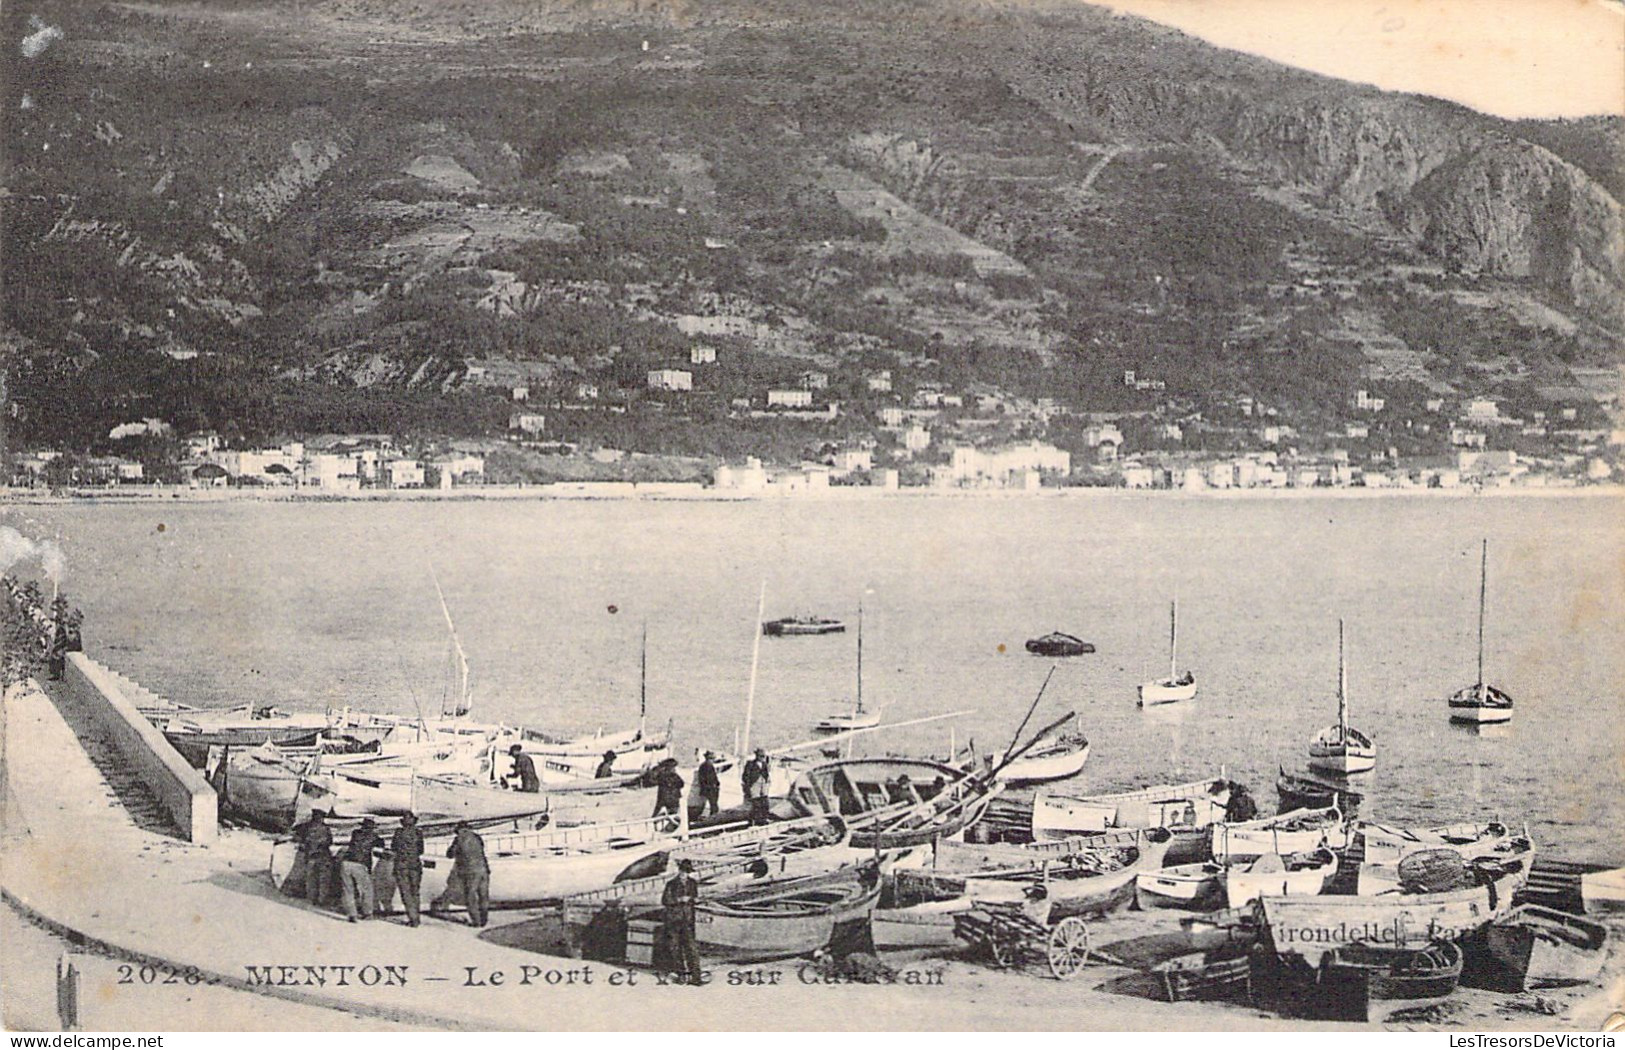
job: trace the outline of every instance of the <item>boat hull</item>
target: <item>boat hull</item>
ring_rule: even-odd
[[[1532,905],[1523,905],[1485,930],[1485,948],[1494,966],[1509,978],[1510,990],[1521,991],[1589,983],[1598,977],[1607,958],[1608,929],[1600,924],[1570,914]]]
[[[1386,894],[1375,896],[1263,896],[1258,903],[1277,953],[1300,956],[1313,968],[1330,952],[1358,943],[1378,942],[1387,947],[1420,949],[1435,940],[1454,939],[1480,929],[1510,910],[1512,896],[1522,880],[1506,875],[1490,884],[1437,894]]]
[[[1141,707],[1188,701],[1196,697],[1198,688],[1194,679],[1187,682],[1165,679],[1144,683],[1138,686],[1138,702]]]
[[[1084,740],[1081,745],[1059,746],[1044,749],[1036,754],[1029,752],[1003,768],[998,775],[998,779],[1012,786],[1029,785],[1067,779],[1079,774],[1090,758],[1090,744]],[[994,766],[998,766],[1002,760],[1002,754],[994,754]]]
[[[1323,965],[1320,982],[1328,995],[1347,996],[1351,990],[1369,1000],[1396,1001],[1417,1001],[1444,998],[1456,990],[1463,968],[1463,957],[1460,947],[1447,940],[1440,940],[1415,950],[1356,945],[1341,949],[1328,956]]]
[[[1514,710],[1512,698],[1500,689],[1486,685],[1477,685],[1464,688],[1449,698],[1447,703],[1450,721],[1458,724],[1481,725],[1499,724],[1511,721]]]
[[[1241,908],[1264,896],[1314,896],[1322,893],[1337,869],[1338,863],[1335,855],[1327,851],[1322,861],[1313,867],[1273,872],[1263,872],[1230,868],[1225,875],[1225,903],[1228,908]]]
[[[696,912],[696,938],[701,955],[723,962],[762,962],[810,955],[829,945],[838,926],[856,922],[869,923],[882,891],[878,877],[865,883],[857,868],[794,882],[809,888],[805,892],[817,892],[820,886],[827,886],[827,905],[776,908],[772,902],[756,903],[749,899],[765,891],[751,890],[740,896],[717,901],[702,900]]]
[[[1217,777],[1183,784],[1159,785],[1134,791],[1083,797],[1041,791],[1033,798],[1032,833],[1036,840],[1061,839],[1081,834],[1161,826],[1177,833],[1207,826],[1223,819],[1229,794],[1222,778]]]
[[[1595,915],[1625,912],[1625,868],[1618,868],[1581,875],[1581,890],[1582,904],[1587,915]]]
[[[1345,775],[1370,771],[1375,768],[1376,760],[1374,752],[1356,751],[1345,751],[1336,753],[1312,754],[1306,763],[1310,769],[1325,773]]]
[[[1135,892],[1138,905],[1141,909],[1168,908],[1197,911],[1209,911],[1218,908],[1223,902],[1222,870],[1213,865],[1201,863],[1173,867],[1139,873],[1136,878]]]
[[[1347,824],[1342,821],[1340,812],[1334,809],[1297,811],[1258,821],[1235,824],[1215,823],[1210,830],[1210,847],[1213,858],[1224,861],[1243,860],[1273,854],[1307,853],[1323,847],[1339,851],[1347,847],[1350,833]],[[1315,822],[1312,827],[1297,829],[1285,826],[1307,820]]]

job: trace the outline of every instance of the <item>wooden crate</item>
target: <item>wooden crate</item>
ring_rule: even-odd
[[[650,967],[654,965],[655,948],[662,924],[658,919],[632,919],[627,922],[626,953],[626,961],[630,964]]]

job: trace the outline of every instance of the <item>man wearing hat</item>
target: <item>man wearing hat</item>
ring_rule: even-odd
[[[693,874],[693,863],[684,857],[677,862],[678,873],[665,886],[662,897],[664,912],[664,929],[679,972],[686,981],[697,985],[702,983],[702,968],[696,941],[696,908],[699,896],[698,883]]]
[[[714,752],[706,751],[702,762],[696,772],[695,788],[700,798],[699,817],[703,818],[709,814],[714,815],[719,814],[720,779],[715,764],[716,756]]]
[[[352,835],[343,855],[340,867],[341,904],[348,921],[354,923],[360,918],[371,918],[375,908],[374,890],[371,873],[374,850],[381,844],[374,820],[368,816]]]
[[[655,772],[656,802],[652,816],[676,815],[683,804],[683,795],[685,782],[678,771],[676,759],[668,758],[660,763]]]
[[[742,783],[743,793],[750,806],[750,824],[756,826],[767,825],[770,821],[769,794],[770,770],[768,757],[764,749],[757,748],[753,758],[746,763],[742,773]]]
[[[533,758],[523,752],[521,744],[515,743],[508,749],[513,762],[513,776],[519,780],[519,791],[529,793],[538,793],[541,789]]]
[[[613,777],[616,760],[618,756],[614,750],[610,749],[605,752],[601,761],[597,767],[595,773],[595,779],[605,779]]]
[[[331,898],[332,853],[333,837],[331,829],[326,823],[326,813],[320,809],[314,809],[306,821],[293,829],[299,843],[295,864],[296,871],[303,865],[305,895],[312,904],[323,905],[329,903]]]
[[[400,826],[391,838],[389,872],[393,876],[392,889],[387,897],[380,891],[381,905],[387,910],[393,903],[393,891],[398,888],[409,925],[415,927],[420,925],[420,910],[424,839],[415,814],[408,812],[402,816]]]
[[[453,841],[446,855],[453,859],[453,868],[449,876],[445,892],[434,904],[450,898],[461,897],[467,908],[471,926],[482,927],[488,923],[490,872],[483,838],[465,821],[457,824]]]

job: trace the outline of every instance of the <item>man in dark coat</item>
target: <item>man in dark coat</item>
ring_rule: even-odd
[[[1253,820],[1258,816],[1257,804],[1246,787],[1232,780],[1229,784],[1229,796],[1226,806],[1225,819],[1227,823],[1238,823]]]
[[[482,927],[487,925],[489,896],[490,871],[485,852],[484,839],[466,823],[458,823],[454,839],[446,855],[455,861],[448,879],[446,896],[461,895],[467,907],[471,926]]]
[[[688,983],[698,984],[702,982],[702,968],[696,941],[696,908],[699,897],[698,883],[692,873],[693,863],[685,858],[678,861],[678,874],[667,883],[662,894],[662,903],[664,910],[664,928],[681,974]]]
[[[685,781],[678,772],[676,760],[668,758],[661,763],[655,774],[656,800],[653,816],[676,815],[683,802],[683,796]]]
[[[746,763],[742,773],[742,786],[744,795],[750,806],[750,824],[758,826],[770,823],[769,794],[770,770],[768,757],[763,749],[757,748],[753,758]]]
[[[401,817],[401,824],[391,839],[391,868],[396,886],[399,890],[409,926],[416,927],[420,925],[420,908],[424,842],[422,831],[418,828],[416,815],[410,812]]]
[[[375,909],[374,887],[371,875],[374,851],[381,843],[374,820],[368,816],[352,835],[343,855],[340,868],[341,903],[347,918],[352,923],[362,919],[370,919]]]
[[[510,747],[509,752],[513,762],[513,775],[519,782],[518,790],[527,793],[540,793],[540,784],[534,761],[529,755],[525,754],[521,745],[516,743]]]
[[[607,750],[595,771],[595,779],[605,779],[613,777],[615,764],[617,757],[615,750]]]
[[[713,815],[720,813],[720,779],[715,764],[716,756],[714,752],[706,751],[702,762],[696,772],[695,788],[700,798],[699,817],[704,819],[708,814]]]
[[[317,809],[312,812],[305,822],[294,829],[299,845],[299,856],[295,862],[303,861],[305,868],[305,894],[308,900],[317,905],[325,904],[330,898],[330,877],[332,870],[332,851],[333,839],[331,828],[326,824],[324,811]]]

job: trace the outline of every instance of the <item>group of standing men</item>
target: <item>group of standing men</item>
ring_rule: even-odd
[[[302,892],[313,904],[331,905],[335,895],[349,923],[393,912],[394,898],[398,892],[410,927],[421,925],[421,891],[425,838],[414,813],[404,814],[386,849],[373,818],[367,817],[351,834],[340,853],[335,856],[333,831],[324,812],[316,809],[308,820],[294,829],[299,846],[294,870],[285,884],[292,893]],[[453,862],[445,893],[430,904],[433,913],[440,905],[460,901],[467,906],[471,926],[484,927],[488,920],[490,870],[482,837],[465,822],[457,824],[447,855]],[[302,870],[303,880],[293,877]]]

